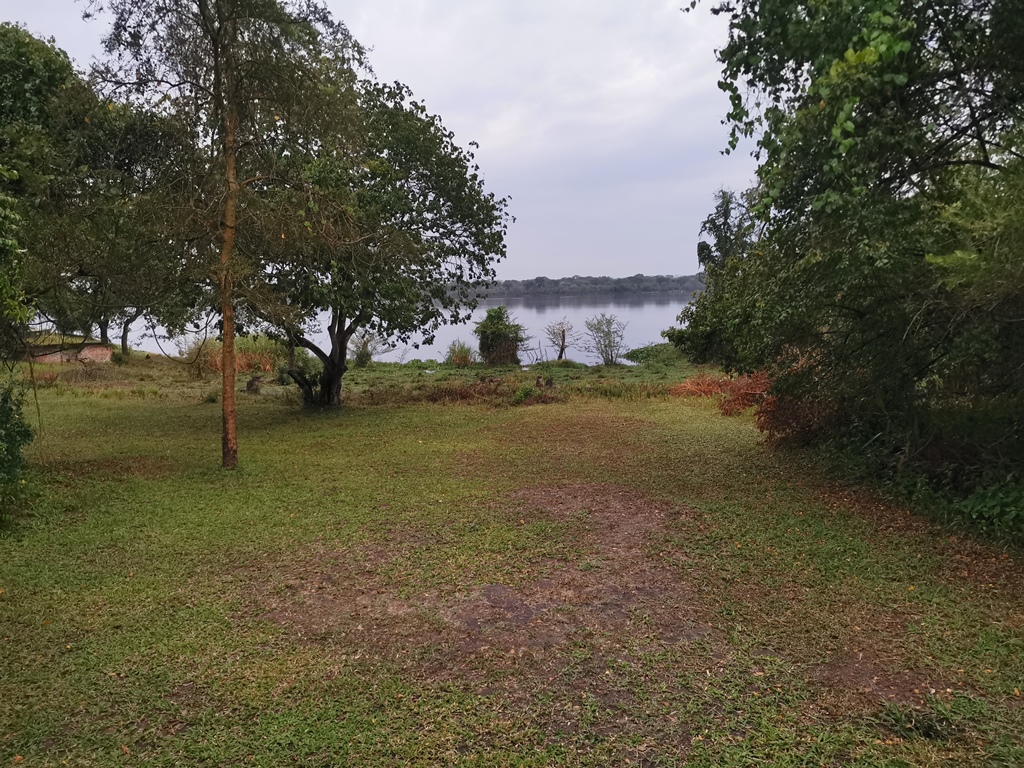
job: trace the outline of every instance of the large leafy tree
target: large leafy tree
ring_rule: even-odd
[[[719,337],[707,350],[727,353],[736,368],[770,368],[776,375],[776,394],[814,409],[824,434],[853,436],[886,453],[895,466],[915,461],[980,466],[982,441],[1001,445],[997,462],[1021,450],[1021,373],[1024,369],[1019,239],[1008,236],[1020,214],[1021,130],[1024,113],[1024,16],[1020,0],[938,0],[806,3],[789,0],[724,3],[715,10],[729,18],[729,42],[720,50],[724,88],[730,95],[734,145],[743,135],[758,135],[760,216],[766,230],[747,257],[725,265],[695,308],[679,340]],[[985,436],[967,434],[966,423],[985,424]],[[979,373],[977,365],[998,358],[1004,362]],[[972,418],[949,418],[950,411],[972,413]]]
[[[349,104],[353,69],[362,53],[343,25],[334,21],[323,6],[311,0],[111,0],[91,3],[92,8],[104,8],[113,16],[113,24],[104,44],[112,60],[98,71],[99,78],[125,95],[173,112],[184,123],[197,126],[205,157],[207,242],[196,241],[197,252],[217,255],[212,271],[216,279],[222,330],[222,462],[224,467],[236,467],[238,458],[235,406],[235,365],[234,352],[236,285],[248,282],[250,291],[259,290],[259,253],[237,248],[251,222],[249,202],[275,186],[287,186],[289,179],[279,176],[291,166],[286,152],[324,133],[315,128],[325,122],[340,123]],[[327,61],[335,63],[328,73],[333,82],[325,83]]]
[[[301,182],[266,198],[258,222],[249,230],[258,240],[245,246],[254,251],[261,249],[271,277],[267,284],[272,300],[253,292],[247,307],[293,344],[310,350],[323,365],[319,381],[311,381],[298,369],[291,371],[310,403],[339,405],[349,339],[362,328],[388,340],[407,341],[414,332],[429,338],[442,323],[467,320],[476,303],[478,291],[494,277],[493,264],[504,255],[504,235],[507,227],[506,202],[485,191],[471,152],[460,148],[437,116],[429,114],[404,86],[364,81],[359,84],[356,111],[344,125],[325,126],[327,133],[315,142],[315,151],[303,153],[299,147],[289,156],[301,165]],[[316,343],[309,331],[326,315],[326,346]]]
[[[189,195],[195,188],[194,137],[165,114],[130,107],[100,98],[59,49],[11,24],[0,26],[0,80],[7,98],[0,109],[0,159],[17,171],[17,180],[7,183],[24,223],[20,238],[26,252],[24,280],[37,318],[50,320],[59,330],[89,334],[95,326],[106,343],[111,324],[120,323],[122,347],[127,347],[127,329],[143,312],[166,322],[180,321],[180,294],[188,292],[183,267],[190,262],[182,253],[189,247],[182,237],[181,211],[191,210]]]
[[[128,333],[133,323],[144,315],[168,325],[181,324],[181,310],[189,304],[181,299],[196,294],[192,236],[197,229],[189,202],[198,189],[193,135],[168,117],[95,98],[85,117],[64,138],[71,145],[59,184],[51,184],[46,200],[35,206],[28,246],[42,258],[31,259],[31,276],[37,311],[50,317],[59,329],[89,331],[95,326],[103,343],[108,343],[111,326],[120,326],[122,352],[128,354]]]

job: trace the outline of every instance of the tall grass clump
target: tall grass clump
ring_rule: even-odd
[[[394,348],[386,342],[385,338],[370,330],[364,330],[355,334],[350,341],[351,360],[354,367],[359,368],[366,368],[378,356]]]
[[[444,361],[445,364],[461,367],[467,367],[477,362],[478,358],[476,353],[470,345],[460,339],[456,339],[448,347]]]
[[[263,336],[240,336],[235,339],[235,368],[237,372],[272,372],[285,365],[288,359],[288,351],[286,345],[279,341]],[[220,373],[222,369],[221,342],[208,338],[196,340],[182,351],[182,357],[188,362],[197,378],[212,373]]]

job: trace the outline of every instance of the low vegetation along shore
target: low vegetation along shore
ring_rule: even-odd
[[[376,364],[346,374],[347,408],[328,411],[301,410],[295,389],[266,378],[238,400],[243,466],[232,474],[219,468],[219,411],[213,379],[161,358],[134,355],[125,366],[38,366],[35,400],[27,409],[39,432],[29,451],[31,504],[5,521],[0,546],[0,763],[30,766],[89,765],[509,765],[784,766],[1019,765],[1024,763],[1024,570],[1017,555],[930,521],[871,492],[830,481],[807,455],[765,447],[748,411],[724,417],[714,397],[680,396],[694,370],[680,358],[655,354],[638,366],[591,368],[570,364],[522,370]]]

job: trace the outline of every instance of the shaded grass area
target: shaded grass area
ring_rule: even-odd
[[[688,399],[568,397],[562,402],[515,409],[466,404],[360,405],[334,413],[303,413],[274,396],[244,399],[240,415],[242,470],[225,474],[217,468],[219,407],[188,398],[83,398],[40,392],[44,431],[32,450],[36,502],[0,540],[0,761],[31,765],[675,765],[1016,765],[1023,764],[1024,568],[1009,554],[946,533],[878,499],[830,484],[790,456],[765,449],[747,417],[723,418],[712,403]]]

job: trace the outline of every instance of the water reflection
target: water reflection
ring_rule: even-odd
[[[454,326],[444,326],[437,333],[433,344],[426,345],[416,337],[409,346],[399,348],[382,357],[386,360],[443,359],[448,346],[455,340],[461,340],[476,348],[476,338],[472,332],[476,322],[483,318],[488,308],[505,305],[531,338],[530,346],[542,357],[554,358],[556,353],[544,337],[544,326],[564,318],[582,333],[586,320],[602,313],[614,315],[626,324],[625,339],[627,347],[633,348],[664,341],[660,333],[675,323],[681,309],[692,300],[694,294],[606,294],[579,296],[492,297],[482,301],[470,322]],[[569,358],[590,363],[592,358],[581,348],[569,350]]]

